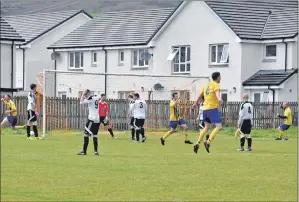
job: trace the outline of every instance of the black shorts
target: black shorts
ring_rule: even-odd
[[[104,121],[106,117],[100,117],[100,125],[102,122],[104,126],[105,126],[109,125],[109,121],[106,122]]]
[[[135,118],[134,121],[134,126],[138,127],[139,128],[143,128],[145,121],[145,119],[139,119]]]
[[[94,121],[88,120],[85,126],[84,134],[87,135],[91,136],[92,135],[97,135],[99,130],[100,123],[94,123]]]
[[[134,127],[134,117],[131,117],[130,124],[130,126]]]
[[[35,113],[36,112],[32,110],[28,110],[27,113],[27,117],[29,122],[33,122],[37,121],[37,117]]]
[[[204,129],[205,125],[205,122],[202,120],[200,120],[199,124],[199,128],[202,129]]]
[[[251,134],[251,130],[252,126],[251,124],[251,120],[243,120],[242,124],[240,128],[240,131],[244,134],[249,134],[247,135]]]

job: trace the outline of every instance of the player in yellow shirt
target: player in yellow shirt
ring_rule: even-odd
[[[281,107],[284,111],[284,115],[282,116],[278,113],[277,115],[278,117],[283,119],[285,120],[283,124],[281,124],[279,128],[280,130],[280,137],[279,137],[274,140],[288,140],[288,138],[284,136],[286,135],[285,132],[286,131],[289,129],[292,124],[292,112],[287,102],[284,102]]]
[[[186,121],[180,117],[179,113],[178,115],[177,107],[179,100],[178,95],[177,93],[173,93],[172,97],[174,98],[170,101],[170,121],[169,123],[170,131],[169,131],[162,137],[160,139],[162,145],[165,145],[165,141],[167,137],[168,137],[175,132],[175,130],[179,124],[184,130],[185,136],[185,144],[193,144],[188,138],[187,132],[188,128],[186,124]]]
[[[17,111],[16,107],[14,103],[11,99],[11,96],[9,95],[5,95],[2,99],[1,97],[1,102],[2,100],[7,107],[7,110],[4,112],[9,115],[5,118],[4,119],[1,124],[1,128],[2,128],[7,125],[10,124],[10,125],[14,129],[17,123]]]
[[[212,81],[205,85],[200,94],[196,102],[193,106],[193,109],[197,107],[200,101],[204,99],[203,118],[205,125],[204,129],[201,131],[198,139],[194,146],[194,152],[197,153],[199,148],[199,145],[209,130],[211,126],[211,124],[215,124],[215,128],[210,135],[208,139],[204,143],[207,152],[209,152],[210,145],[215,136],[217,135],[222,128],[222,122],[219,110],[218,109],[220,105],[221,100],[220,93],[220,84],[221,76],[219,72],[214,72],[212,75]]]

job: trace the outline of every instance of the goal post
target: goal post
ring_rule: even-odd
[[[47,129],[57,129],[54,127],[47,127],[47,123],[49,123],[49,119],[60,119],[56,122],[67,122],[67,118],[77,117],[82,116],[83,113],[80,106],[75,107],[73,106],[79,102],[78,98],[80,97],[85,89],[88,89],[96,95],[106,94],[107,99],[118,100],[126,99],[129,94],[135,93],[139,93],[142,99],[147,100],[170,100],[172,92],[178,92],[179,96],[183,99],[194,101],[197,97],[202,86],[210,80],[208,76],[171,75],[138,74],[124,73],[99,73],[92,69],[90,70],[95,72],[72,71],[52,70],[44,70],[42,74],[42,102],[43,136],[45,136]],[[76,119],[76,124],[72,123],[66,123],[65,129],[76,128],[85,123],[78,123]],[[61,106],[57,104],[62,102],[60,100],[71,100],[72,106],[65,104]],[[113,107],[114,113],[119,113],[124,110],[124,107]],[[47,103],[49,99],[53,103]],[[55,103],[58,99],[60,102]],[[71,110],[67,108],[73,107]],[[88,115],[84,112],[86,116]]]

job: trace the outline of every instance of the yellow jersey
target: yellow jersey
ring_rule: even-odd
[[[284,111],[284,116],[287,117],[284,122],[284,124],[288,125],[292,125],[292,113],[290,108],[288,106]]]
[[[204,97],[204,105],[203,110],[217,109],[219,106],[219,101],[215,93],[215,92],[220,90],[220,84],[214,81],[211,81],[203,87],[201,93]]]
[[[7,101],[4,101],[4,105],[5,103],[8,109],[8,110],[12,110],[14,111],[10,113],[10,116],[17,116],[16,107],[13,101],[11,100]]]
[[[170,121],[177,121],[179,120],[179,116],[177,106],[177,101],[171,100],[170,103]]]

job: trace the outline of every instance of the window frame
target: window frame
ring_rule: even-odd
[[[170,96],[172,100],[172,97],[173,93],[177,93],[181,101],[190,101],[191,99],[191,94],[190,90],[171,90],[171,96]]]
[[[83,69],[84,67],[84,52],[77,51],[75,52],[69,52],[68,54],[69,58],[68,63],[69,61],[69,69]],[[79,67],[76,67],[76,53],[79,53],[79,62],[78,60]],[[73,55],[73,57],[70,56]],[[71,65],[72,64],[74,65]]]
[[[118,57],[118,61],[120,65],[124,65],[124,50],[119,50]],[[123,57],[122,59],[122,55],[123,53]]]
[[[65,91],[59,91],[58,93],[58,97],[62,99],[66,99],[67,97],[67,92]],[[66,97],[63,97],[64,96]]]
[[[149,49],[145,48],[144,49],[142,48],[138,49],[133,49],[132,52],[132,63],[133,69],[146,68],[150,67],[149,66],[149,59],[148,61],[144,60],[141,60],[141,54],[145,52],[149,52]],[[137,59],[136,57],[137,61],[136,60],[137,64],[135,64],[135,53],[137,50]],[[143,61],[143,65],[140,64],[140,61]]]
[[[173,46],[171,52],[167,58],[168,61],[172,61],[171,67],[172,69],[172,73],[175,74],[190,74],[191,70],[191,45],[181,45],[179,46]],[[181,54],[182,48],[185,48],[185,61],[182,61],[182,56]],[[185,67],[185,71],[181,71],[181,65],[184,65]],[[176,71],[175,65],[178,65],[178,71]],[[189,71],[188,68],[188,64],[189,66]],[[189,55],[189,60],[188,58]]]
[[[259,102],[269,102],[269,96],[270,92],[264,92],[262,93],[261,94],[261,101]],[[264,97],[267,93],[266,101],[264,101]]]
[[[262,97],[261,93],[262,94],[263,93],[258,92],[254,92],[253,95],[253,102],[259,102],[260,104]],[[255,95],[258,94],[259,94],[260,97],[259,101],[255,100]]]
[[[229,43],[221,43],[217,44],[210,44],[209,51],[209,64],[212,65],[227,65],[229,62]],[[219,46],[223,46],[221,54],[219,61],[218,63],[218,60]],[[213,57],[213,47],[215,47],[215,62],[212,61]],[[224,55],[224,50],[226,50],[226,55]]]
[[[222,101],[224,102],[228,102],[228,92],[226,91],[220,91],[220,96]],[[226,101],[223,99],[223,95],[226,95]]]
[[[130,95],[134,94],[134,91],[119,91],[117,92],[118,94],[118,99],[125,99]],[[121,96],[120,95],[122,94],[124,98],[120,98]]]
[[[277,44],[265,44],[264,49],[264,58],[267,59],[276,59],[277,57]],[[269,46],[275,46],[275,56],[267,56],[267,47],[271,47]]]
[[[93,51],[92,54],[92,64],[97,64],[98,62],[98,53],[95,51]],[[96,57],[95,58],[95,56],[96,56]],[[95,61],[95,59],[96,59],[96,60]]]

